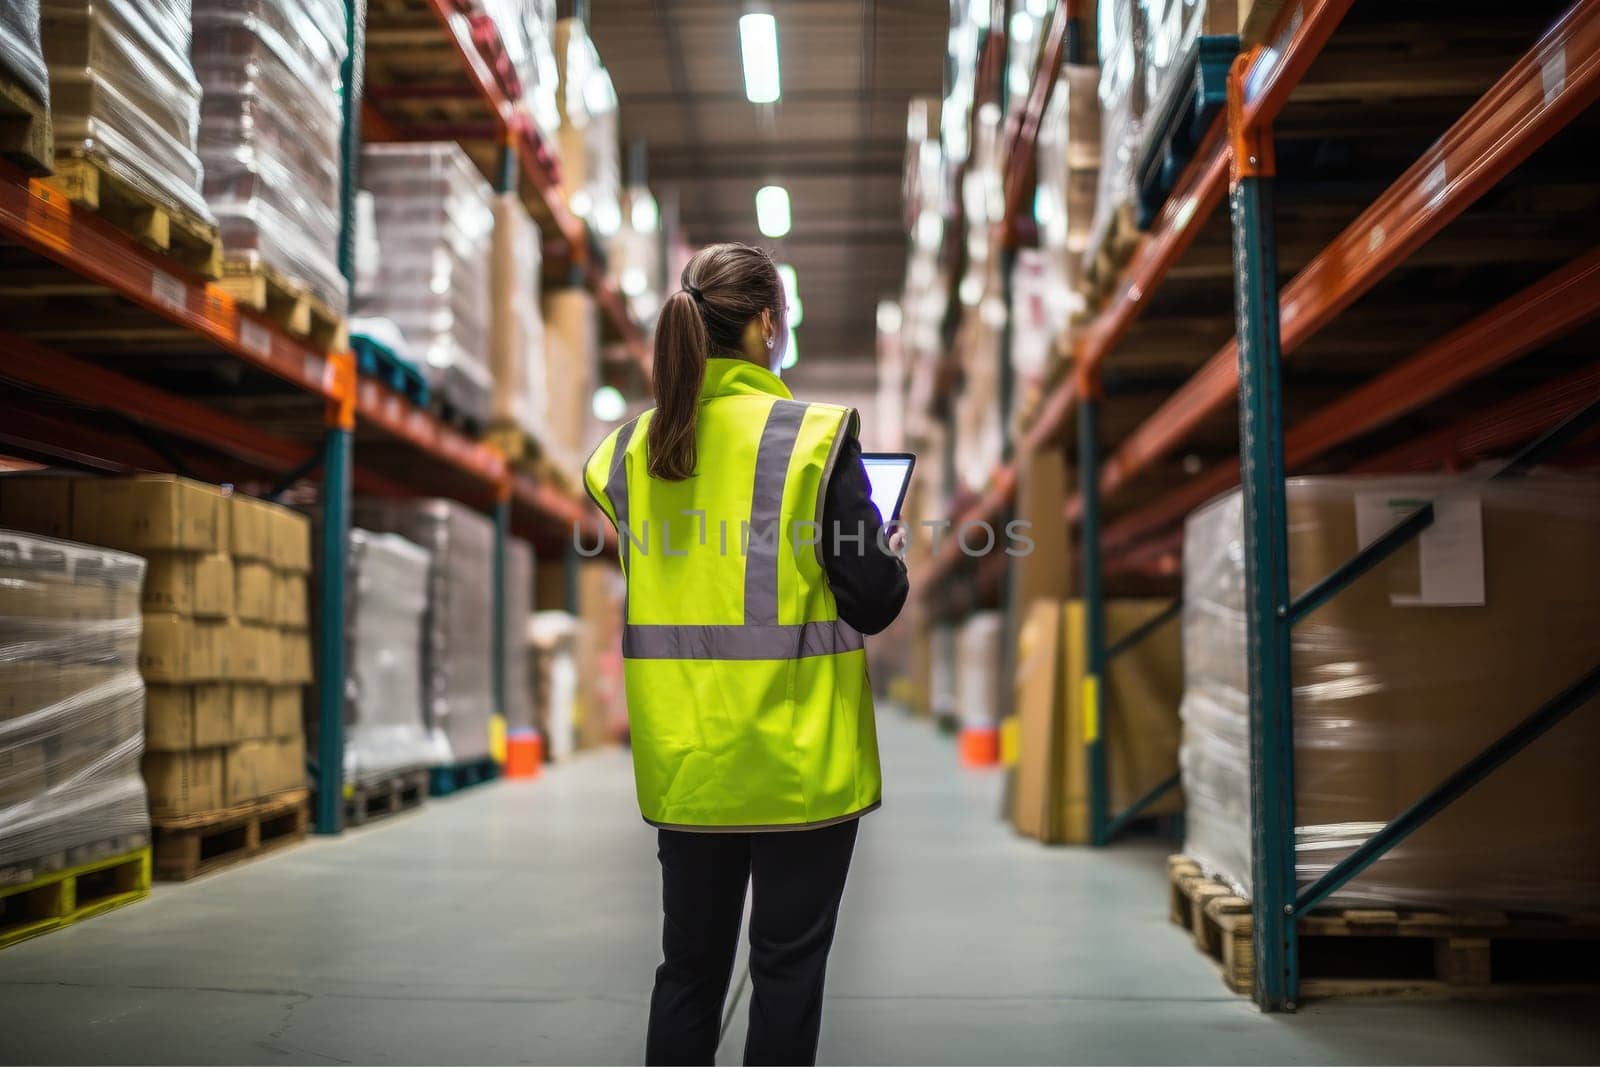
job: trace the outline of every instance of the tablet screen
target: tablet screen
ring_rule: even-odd
[[[883,454],[865,453],[862,458],[869,481],[870,494],[883,522],[887,522],[897,517],[915,458],[908,454]]]

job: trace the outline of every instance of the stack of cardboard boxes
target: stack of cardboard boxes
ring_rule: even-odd
[[[143,475],[129,478],[17,477],[0,483],[0,524],[138,554],[148,562],[142,597],[143,627],[137,664],[148,688],[144,768],[152,816],[157,819],[187,816],[251,801],[304,784],[303,686],[312,679],[307,592],[310,552],[308,520],[288,509],[171,475]]]

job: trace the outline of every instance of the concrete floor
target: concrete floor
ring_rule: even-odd
[[[161,886],[149,901],[0,952],[0,1060],[7,1062],[224,1063],[631,1063],[639,1060],[660,921],[652,834],[637,818],[626,754],[587,756],[532,783],[498,783],[336,840],[320,840],[182,886]],[[821,1060],[834,1063],[1588,1063],[1600,1058],[1600,1003],[1571,1000],[1330,1000],[1289,1016],[1264,1016],[1223,989],[1215,970],[1164,917],[1163,847],[1121,846],[1105,853],[1037,847],[996,822],[997,776],[959,773],[948,741],[890,712],[882,719],[888,798],[863,828],[831,967]],[[740,993],[720,1060],[738,1063],[745,1001]]]

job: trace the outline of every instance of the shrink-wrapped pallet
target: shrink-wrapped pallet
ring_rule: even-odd
[[[572,212],[591,224],[602,239],[609,239],[620,230],[622,179],[618,129],[618,102],[613,83],[581,19],[567,18],[557,22],[554,43],[559,74],[558,101],[561,123],[559,134],[561,166]]]
[[[1200,36],[1236,35],[1238,13],[1235,0],[1139,0],[1146,29],[1144,52],[1144,73],[1147,101],[1152,112],[1158,112],[1169,93],[1186,91],[1178,83],[1182,80],[1186,59]]]
[[[44,0],[41,9],[41,38],[49,73],[52,119],[58,156],[86,157],[157,205],[178,209],[199,220],[212,221],[201,192],[202,166],[197,147],[201,91],[190,60],[190,14],[188,0]]]
[[[1082,261],[1089,242],[1098,188],[1101,149],[1100,106],[1097,88],[1100,70],[1092,65],[1067,64],[1062,67],[1039,130],[1037,149],[1037,189],[1035,205],[1041,247],[1048,259],[1051,284],[1065,296],[1060,301],[1067,315],[1081,315],[1086,309],[1081,289]]]
[[[441,733],[430,733],[425,716],[424,681],[424,635],[432,560],[428,551],[393,533],[374,533],[360,528],[350,531],[348,633],[344,780],[360,782],[403,770],[449,762],[449,749]]]
[[[534,561],[532,544],[517,538],[507,538],[505,545],[503,656],[505,706],[502,710],[509,731],[536,727],[530,666],[528,625],[533,606]]]
[[[346,304],[346,283],[337,265],[340,217],[342,115],[339,71],[347,51],[343,6],[336,0],[194,0],[192,60],[203,91],[199,144],[206,199],[218,220],[228,259],[275,271],[342,314]]]
[[[577,619],[567,611],[548,610],[535,613],[529,619],[527,633],[533,683],[533,700],[537,725],[545,740],[547,756],[553,762],[559,762],[571,756],[576,745],[576,710],[578,695],[577,645],[579,628]]]
[[[1324,873],[1391,819],[1596,664],[1600,604],[1600,481],[1550,476],[1491,483],[1450,476],[1297,478],[1288,483],[1290,590],[1296,596],[1427,500],[1437,514],[1430,529],[1294,627],[1293,654],[1297,878],[1302,886]],[[1600,824],[1591,807],[1593,768],[1600,759],[1600,706],[1591,700],[1386,854],[1331,899],[1335,905],[1577,912],[1600,907]],[[1191,514],[1185,529],[1183,646],[1185,682],[1181,766],[1188,807],[1186,852],[1248,895],[1251,873],[1248,669],[1242,499],[1236,491]]]
[[[48,78],[40,40],[40,17],[39,0],[12,0],[0,7],[0,69],[8,73],[40,102],[48,104]]]
[[[141,632],[141,586],[146,566],[141,558],[101,548],[0,530],[0,868],[50,869],[70,864],[72,849],[148,834],[149,820],[140,763],[144,736],[145,688],[137,667]]]
[[[493,711],[492,597],[493,569],[493,525],[485,516],[450,500],[413,501],[357,501],[354,519],[363,528],[396,533],[431,553],[421,661],[426,719],[430,729],[442,733],[452,762],[465,762],[489,755],[490,721]]]
[[[1098,88],[1101,140],[1098,178],[1086,249],[1086,267],[1090,267],[1109,241],[1126,244],[1130,239],[1136,197],[1136,170],[1142,139],[1147,98],[1144,12],[1137,0],[1099,0],[1100,69]]]
[[[542,255],[539,230],[514,192],[496,198],[493,243],[491,324],[490,333],[491,365],[494,385],[492,414],[496,423],[513,427],[530,437],[539,437],[545,424],[546,392],[544,325],[540,300]]]
[[[353,305],[359,315],[392,319],[420,358],[434,393],[459,415],[480,425],[489,422],[492,381],[489,364],[491,238],[494,224],[493,194],[463,150],[453,143],[367,145],[362,152],[362,186],[373,194],[374,231],[379,255],[372,291]]]

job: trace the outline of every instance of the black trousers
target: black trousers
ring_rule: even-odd
[[[761,833],[704,833],[658,830],[664,906],[663,962],[657,969],[647,1037],[646,1064],[712,1064],[718,1046],[721,1020],[739,937],[747,884],[752,888],[750,972],[752,989],[745,1064],[813,1064],[819,1035],[826,964],[857,831],[856,819],[820,829]]]

